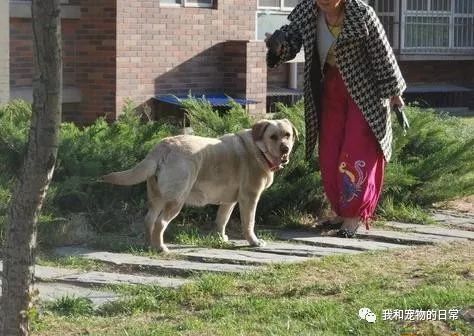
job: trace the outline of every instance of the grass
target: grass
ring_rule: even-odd
[[[88,315],[92,314],[93,310],[92,301],[86,298],[82,298],[65,296],[55,301],[51,302],[46,305],[47,309],[59,315],[64,316],[77,316]]]
[[[112,267],[102,262],[89,259],[83,258],[77,256],[73,256],[65,257],[57,256],[51,253],[46,253],[42,252],[36,259],[36,265],[55,267],[60,267],[74,269],[78,269],[86,271],[111,271]]]
[[[384,197],[381,201],[379,209],[380,215],[384,218],[390,218],[390,220],[400,221],[405,222],[423,224],[434,224],[435,222],[427,211],[416,205],[412,205],[410,206],[403,204],[397,206],[394,202],[392,198],[388,197]]]
[[[458,243],[448,245],[413,247],[405,249],[326,257],[299,264],[269,266],[265,271],[242,275],[222,275],[206,274],[196,277],[193,282],[178,289],[167,289],[151,286],[121,286],[114,289],[124,295],[124,299],[101,307],[92,314],[73,308],[71,302],[55,305],[69,308],[53,309],[48,307],[36,318],[33,335],[276,335],[400,335],[404,333],[435,336],[448,335],[472,335],[474,327],[463,320],[419,322],[409,321],[382,321],[382,309],[465,309],[474,304],[474,264],[472,260],[473,243]],[[358,312],[361,307],[369,307],[377,316],[377,320],[373,325],[359,319]]]

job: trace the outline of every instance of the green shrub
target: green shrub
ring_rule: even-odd
[[[129,102],[118,121],[110,123],[101,118],[87,128],[64,122],[61,127],[57,165],[44,208],[41,225],[52,226],[39,231],[50,232],[58,222],[55,218],[63,218],[72,213],[83,213],[97,232],[128,232],[131,222],[142,216],[146,206],[146,200],[144,184],[131,187],[114,186],[98,182],[98,177],[107,172],[128,169],[142,159],[151,148],[164,137],[177,133],[177,128],[165,123],[144,122]],[[395,122],[394,156],[387,168],[383,195],[378,211],[381,218],[420,221],[426,221],[422,209],[428,207],[434,202],[444,201],[455,197],[474,194],[474,136],[468,125],[456,118],[439,115],[433,111],[409,106],[407,113],[412,125],[406,136],[402,136],[398,126]],[[310,162],[304,161],[304,126],[303,105],[301,101],[290,107],[279,104],[275,118],[289,118],[301,134],[288,166],[275,174],[274,185],[262,195],[258,208],[258,222],[280,226],[297,226],[298,217],[309,213],[318,215],[328,207],[323,192],[317,157]],[[0,109],[0,235],[4,225],[8,203],[15,180],[23,159],[31,115],[31,106],[21,101],[14,101]],[[209,104],[192,99],[183,101],[191,125],[196,135],[215,137],[250,127],[254,121],[240,105],[233,103],[228,111],[214,111]],[[211,222],[215,214],[215,207],[186,208],[174,222],[176,227],[186,227],[188,222]],[[181,235],[178,229],[174,237]]]
[[[394,151],[392,159],[386,170],[383,195],[378,210],[379,216],[386,219],[411,220],[417,222],[425,222],[427,217],[419,207],[430,207],[433,203],[461,196],[474,194],[474,136],[469,127],[457,118],[440,115],[433,111],[412,106],[406,109],[412,126],[405,137],[394,119]],[[304,125],[303,100],[291,107],[278,103],[275,118],[288,118],[300,132],[299,140],[295,145],[289,165],[275,174],[274,185],[264,193],[258,206],[259,222],[292,225],[294,214],[298,212],[310,212],[318,216],[329,207],[324,197],[317,156],[310,163],[304,160],[305,129]],[[191,101],[188,106],[188,113],[191,125],[198,135],[209,136],[217,136],[233,131],[219,114],[213,111],[210,105],[196,103]],[[228,120],[241,120],[237,124],[242,128],[247,126],[250,119],[242,121],[240,112],[232,111],[224,117]],[[236,113],[238,118],[231,114]]]
[[[235,133],[246,128],[250,128],[254,121],[242,107],[242,106],[232,101],[230,103],[230,108],[223,112],[213,109],[210,103],[204,100],[190,99],[186,99],[181,101],[185,110],[191,126],[195,134],[207,137],[218,137],[228,133]]]
[[[20,169],[26,149],[26,142],[29,130],[31,115],[31,105],[21,100],[15,100],[1,107],[0,112],[0,170],[3,176],[3,179],[16,175]]]
[[[388,167],[385,181],[386,185],[385,191],[396,203],[413,204],[424,207],[433,205],[432,203],[451,199],[456,197],[474,194],[474,134],[468,125],[458,118],[437,114],[433,110],[410,107],[406,110],[411,123],[411,127],[406,136],[402,136],[399,127],[395,127],[394,157]]]
[[[132,108],[123,113],[117,122],[110,124],[101,118],[88,127],[80,128],[71,123],[64,123],[61,128],[61,138],[58,155],[58,161],[52,186],[51,201],[53,208],[63,211],[80,211],[88,213],[90,221],[98,231],[119,231],[127,229],[132,217],[142,212],[146,203],[144,184],[131,187],[119,187],[98,182],[98,177],[107,172],[128,169],[144,158],[154,145],[163,138],[176,133],[175,128],[167,124],[152,122],[144,123]]]
[[[100,117],[92,126],[80,127],[72,123],[61,123],[60,138],[56,168],[43,210],[46,217],[59,217],[74,212],[83,212],[97,231],[113,231],[118,232],[128,229],[132,217],[143,212],[146,200],[144,186],[140,185],[128,188],[108,185],[97,181],[99,176],[111,171],[129,168],[141,160],[154,145],[163,138],[176,133],[176,128],[168,124],[152,122],[143,122],[130,103],[123,112],[119,120],[110,124]],[[0,229],[6,215],[6,204],[8,200],[23,159],[31,114],[31,106],[21,101],[14,101],[0,109]],[[40,225],[50,225],[53,221],[40,222]]]

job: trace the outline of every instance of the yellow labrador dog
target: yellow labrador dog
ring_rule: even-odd
[[[178,215],[184,204],[199,206],[210,204],[219,204],[216,221],[218,231],[222,239],[229,240],[224,230],[235,205],[239,203],[243,234],[251,246],[263,246],[266,242],[257,238],[254,231],[255,212],[261,193],[272,184],[274,172],[287,164],[297,133],[293,125],[286,119],[280,120],[260,120],[252,128],[233,134],[225,135],[217,139],[186,135],[164,138],[137,166],[125,171],[111,173],[102,177],[103,181],[118,185],[133,185],[147,180],[148,212],[145,218],[145,237],[152,248],[166,252],[167,248],[162,237],[169,222]]]

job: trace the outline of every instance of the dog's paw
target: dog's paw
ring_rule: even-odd
[[[169,253],[171,251],[164,245],[160,247],[159,247],[158,251],[165,254]]]
[[[257,240],[250,242],[250,245],[254,247],[262,247],[266,246],[266,242],[265,241],[261,239],[257,239]]]
[[[150,249],[155,252],[159,253],[163,253],[166,254],[170,252],[170,250],[168,249],[166,245],[162,245],[164,246],[151,246]]]
[[[229,239],[228,235],[224,234],[218,234],[220,238],[223,242],[228,242],[229,240]]]

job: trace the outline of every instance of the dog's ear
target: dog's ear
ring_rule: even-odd
[[[267,128],[270,124],[270,121],[265,119],[262,119],[253,125],[252,130],[252,137],[255,142],[261,140]]]
[[[286,119],[282,119],[285,121],[290,125],[291,125],[293,131],[293,135],[296,140],[299,141],[299,133],[298,131],[291,121],[285,118]]]

